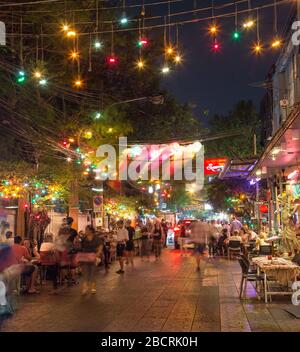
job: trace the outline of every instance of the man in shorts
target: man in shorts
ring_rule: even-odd
[[[200,263],[201,257],[203,254],[206,248],[206,240],[207,236],[204,221],[197,221],[193,226],[191,230],[191,239],[195,246],[195,249],[194,249],[197,267],[197,271],[200,271]]]
[[[129,241],[129,237],[128,232],[124,226],[124,221],[120,219],[117,223],[117,229],[116,233],[117,241],[117,249],[116,247],[118,261],[119,259],[120,269],[116,272],[119,274],[124,274],[124,259],[126,246],[126,242]]]

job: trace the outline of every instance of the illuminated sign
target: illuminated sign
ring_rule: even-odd
[[[224,168],[227,161],[227,159],[225,158],[215,158],[211,159],[205,159],[204,162],[204,174],[207,175],[218,175]]]

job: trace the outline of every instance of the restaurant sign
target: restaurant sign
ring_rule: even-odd
[[[204,162],[204,174],[207,175],[217,175],[221,173],[225,166],[227,159],[225,158],[212,158],[208,159],[205,159]]]

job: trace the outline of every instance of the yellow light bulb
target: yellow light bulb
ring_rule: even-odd
[[[62,26],[62,30],[66,32],[69,30],[69,25],[65,24]]]
[[[112,133],[113,129],[111,128],[109,128],[108,131],[110,133]]]
[[[217,29],[218,30],[216,26],[214,25],[210,27],[210,33],[214,34],[217,33]]]
[[[41,78],[42,75],[41,72],[37,71],[35,72],[34,73],[34,77],[37,78]]]
[[[182,59],[182,57],[178,54],[177,54],[174,59],[174,62],[177,64],[181,63]]]
[[[77,79],[74,83],[75,86],[77,87],[81,87],[83,83],[81,79]]]
[[[138,65],[136,66],[140,69],[143,69],[145,66],[144,62],[141,60],[139,60],[136,65]]]
[[[281,41],[279,39],[275,39],[272,43],[272,45],[271,43],[272,48],[277,48],[281,46]]]
[[[67,37],[72,38],[76,36],[76,32],[72,30],[67,32]]]
[[[243,27],[247,29],[251,28],[252,26],[253,28],[254,22],[253,20],[249,20],[243,24]]]
[[[260,43],[256,43],[253,47],[253,49],[254,53],[259,54],[260,54],[263,49],[263,47]]]
[[[172,55],[174,50],[173,49],[172,47],[168,47],[166,48],[166,52],[168,55]]]
[[[79,53],[75,51],[72,51],[70,54],[70,58],[74,60],[78,59],[79,57]]]

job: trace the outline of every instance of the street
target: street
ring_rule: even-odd
[[[196,272],[193,256],[181,257],[178,251],[173,251],[166,249],[163,253],[161,260],[156,262],[151,257],[151,262],[141,262],[140,258],[135,258],[135,269],[127,267],[124,277],[114,273],[117,268],[114,264],[109,274],[105,274],[103,269],[99,271],[97,281],[97,294],[93,296],[81,297],[80,292],[80,286],[66,287],[57,295],[49,295],[49,286],[44,286],[40,295],[23,296],[19,297],[19,308],[13,317],[3,322],[0,331],[19,332],[116,332],[123,331],[146,332],[171,331],[190,332],[223,332],[300,331],[300,322],[282,309],[291,306],[290,298],[286,297],[282,298],[275,297],[272,303],[267,304],[258,300],[252,285],[248,284],[247,299],[239,300],[238,291],[240,279],[240,269],[237,261],[229,261],[223,258],[205,259],[201,264],[201,273]]]

